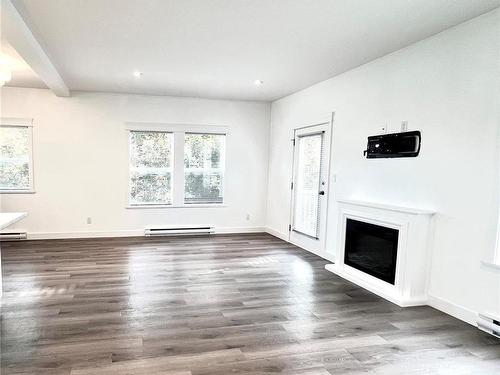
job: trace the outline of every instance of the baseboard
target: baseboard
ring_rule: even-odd
[[[265,232],[283,240],[287,242],[288,242],[288,237],[289,237],[288,233],[281,232],[277,230],[273,229],[269,227],[265,227],[264,230]]]
[[[215,227],[215,233],[218,234],[228,234],[249,233],[262,233],[266,232],[264,227],[220,227],[222,228]]]
[[[68,232],[28,232],[28,240],[62,239],[92,238],[124,237],[131,237],[144,236],[144,229],[137,229],[133,230],[126,230],[104,231],[90,231]],[[221,227],[216,229],[215,234],[227,234],[250,233],[266,232],[264,227]]]
[[[427,304],[432,307],[454,317],[467,323],[477,327],[477,313],[464,307],[458,305],[452,302],[432,295],[428,295]]]
[[[303,248],[299,245],[291,241],[288,241],[292,244],[302,249],[320,257],[328,261],[333,263],[335,262],[335,258],[333,254],[330,254],[326,252],[319,252],[311,250],[308,250]]]
[[[90,238],[124,237],[144,236],[144,230],[116,230],[114,231],[89,231],[67,232],[28,232],[28,240],[62,239]]]
[[[284,233],[276,230],[269,227],[265,227],[265,232],[294,245],[304,250],[314,254],[322,258],[331,262],[334,262],[334,255],[326,252],[317,252],[305,249],[289,240],[289,238],[288,233]]]

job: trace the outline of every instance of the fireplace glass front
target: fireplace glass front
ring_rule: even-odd
[[[386,282],[394,285],[395,281],[398,240],[399,230],[385,227],[348,218],[346,224],[346,234],[344,263],[358,270],[368,274]]]

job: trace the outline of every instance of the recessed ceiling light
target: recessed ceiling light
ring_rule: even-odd
[[[143,72],[138,71],[134,71],[133,75],[135,76],[133,77],[140,78],[143,76]]]
[[[254,83],[256,86],[262,86],[264,83],[264,81],[260,80],[255,80]]]

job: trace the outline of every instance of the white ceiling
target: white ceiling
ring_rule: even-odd
[[[25,10],[24,17],[45,49],[70,90],[79,90],[260,100],[274,100],[372,60],[500,6],[500,0],[43,0],[16,0]],[[145,73],[140,80],[132,74],[136,69]],[[264,85],[258,87],[253,84],[256,79],[264,80]]]

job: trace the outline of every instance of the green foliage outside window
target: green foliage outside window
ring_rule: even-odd
[[[9,190],[21,190],[30,188],[29,159],[29,127],[2,126],[0,129],[0,189]]]
[[[222,155],[224,151],[225,143],[225,136],[217,134],[191,134],[187,133],[185,137],[184,164],[185,168],[185,203],[222,203],[223,199],[223,164]]]
[[[172,134],[163,132],[132,131],[130,134],[130,152],[131,184],[130,199],[132,204],[170,204],[172,201],[171,193],[172,189],[171,185],[172,175],[171,169],[172,165]]]

